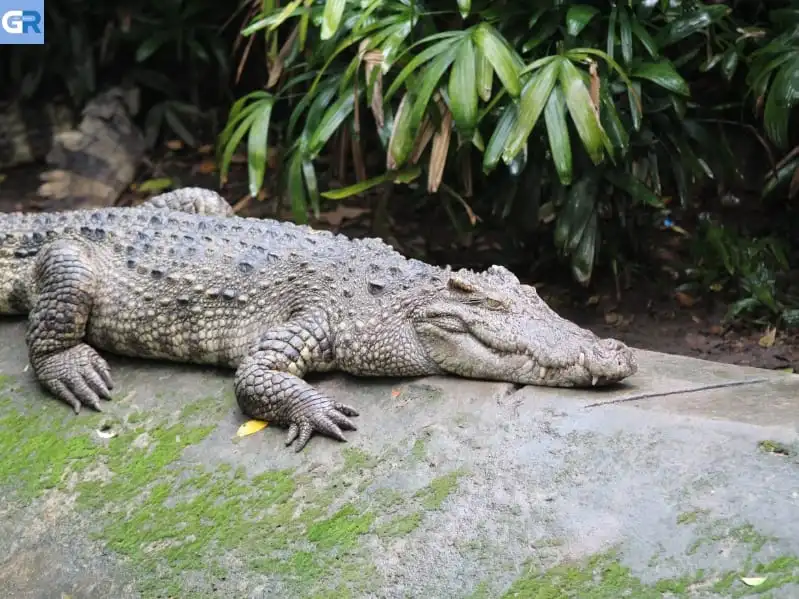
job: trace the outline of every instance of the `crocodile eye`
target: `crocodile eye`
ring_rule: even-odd
[[[504,303],[499,300],[492,298],[487,298],[486,300],[486,304],[488,308],[493,309],[500,309],[504,307]]]

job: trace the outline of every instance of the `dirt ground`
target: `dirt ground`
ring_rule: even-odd
[[[728,363],[774,369],[799,369],[799,334],[779,331],[769,336],[767,330],[730,330],[720,325],[725,306],[708,307],[703,305],[686,307],[677,302],[669,281],[665,279],[637,282],[623,291],[619,300],[614,282],[600,279],[588,290],[577,289],[566,280],[556,281],[531,280],[521,275],[525,282],[536,284],[540,293],[560,314],[603,336],[612,336],[636,347]],[[239,215],[292,219],[289,211],[276,209],[277,202],[267,193],[257,200],[248,197],[246,164],[241,159],[235,164],[225,186],[221,189],[210,147],[205,147],[198,156],[197,152],[168,151],[142,170],[133,189],[120,198],[118,205],[132,205],[153,194],[138,188],[145,182],[162,178],[173,187],[195,185],[219,190],[233,205]],[[403,252],[438,264],[451,263],[465,267],[463,255],[454,243],[438,243],[434,252],[430,248],[430,231],[438,228],[445,237],[450,224],[444,219],[439,223],[425,223],[423,231],[418,224],[418,219],[394,218],[389,210],[391,241]],[[36,194],[41,166],[28,166],[7,170],[0,174],[0,212],[19,210],[58,210],[60,205],[41,201]],[[343,202],[328,202],[319,219],[312,220],[310,225],[356,236],[369,235],[371,230],[371,200],[350,200]],[[482,241],[487,248],[502,246],[501,236]]]

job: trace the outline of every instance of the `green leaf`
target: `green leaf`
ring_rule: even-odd
[[[614,186],[628,193],[634,201],[656,208],[664,208],[665,206],[661,198],[651,190],[641,181],[636,177],[629,173],[621,171],[608,171],[605,175],[606,179],[611,182]]]
[[[260,102],[258,111],[249,130],[247,158],[248,162],[248,173],[249,191],[252,198],[257,195],[263,184],[267,160],[268,131],[272,112],[273,101],[269,99]]]
[[[788,309],[783,312],[781,317],[786,328],[791,329],[799,328],[799,309]]]
[[[487,102],[491,99],[491,95],[493,83],[493,69],[490,62],[482,51],[478,47],[474,46],[476,65],[476,74],[478,94],[483,101]]]
[[[302,224],[306,223],[308,219],[307,212],[307,203],[302,168],[303,158],[301,152],[296,152],[289,163],[288,182],[288,188],[290,200],[295,222]]]
[[[563,93],[559,87],[554,87],[547,102],[544,115],[551,154],[561,183],[566,187],[572,183],[572,155],[569,132],[566,117],[565,100]]]
[[[416,97],[411,111],[410,124],[411,130],[415,132],[421,123],[433,93],[435,92],[444,73],[454,61],[458,46],[453,46],[445,52],[440,55],[427,66],[422,75],[418,93]]]
[[[735,46],[731,46],[725,53],[721,65],[721,70],[723,75],[728,82],[732,80],[739,62],[739,56]]]
[[[516,125],[510,135],[503,153],[503,160],[507,163],[513,159],[527,142],[528,138],[546,105],[560,71],[560,62],[569,62],[562,59],[557,59],[549,63],[545,68],[531,76],[523,89],[519,104],[519,113]]]
[[[620,118],[614,102],[611,96],[607,85],[600,85],[600,122],[602,126],[607,133],[613,147],[621,149],[622,155],[626,154],[629,147],[629,135]]]
[[[328,40],[334,36],[340,24],[346,4],[346,0],[326,0],[322,21],[321,33],[320,36],[322,40]]]
[[[269,24],[268,31],[274,31],[290,17],[293,15],[299,6],[304,0],[293,0],[284,7]]]
[[[799,167],[799,158],[789,161],[774,173],[772,170],[768,175],[761,193],[761,197],[766,197],[772,193],[778,188],[790,181]]]
[[[631,23],[632,31],[653,59],[659,57],[659,49],[655,41],[641,23],[637,19],[632,18]]]
[[[377,186],[390,181],[399,181],[403,183],[408,183],[418,178],[422,171],[421,167],[415,166],[399,171],[389,171],[380,175],[357,183],[346,187],[324,192],[320,196],[330,200],[342,200],[362,193]]]
[[[629,108],[634,130],[638,132],[641,128],[643,116],[642,109],[640,102],[641,94],[641,86],[640,82],[635,82],[628,90],[628,96]]]
[[[518,98],[521,92],[521,84],[518,73],[521,69],[520,61],[515,58],[513,50],[503,36],[493,27],[484,21],[473,30],[473,38],[476,44],[487,58],[505,88],[512,98]]]
[[[408,91],[400,102],[395,119],[393,132],[389,141],[388,152],[393,160],[397,165],[403,165],[408,157],[413,147],[415,136],[415,132],[411,126],[411,116],[414,99],[412,92]]]
[[[586,150],[594,164],[598,164],[602,161],[603,153],[603,131],[597,118],[589,92],[578,69],[568,60],[562,60],[560,71],[560,80],[565,96],[569,112]]]
[[[575,37],[579,35],[582,31],[599,12],[599,9],[593,6],[580,4],[574,4],[569,7],[566,16],[567,31],[569,35]]]
[[[718,5],[706,6],[687,12],[687,16],[674,20],[664,28],[658,37],[660,47],[662,47],[673,44],[689,36],[704,30],[714,23],[719,21],[730,14],[731,10],[728,6],[716,4]]]
[[[618,19],[618,8],[614,5],[611,10],[608,26],[608,30],[606,42],[606,53],[611,59],[615,59],[616,31],[616,27]]]
[[[160,193],[172,186],[174,183],[171,178],[156,178],[147,180],[136,186],[136,191],[146,193]]]
[[[476,81],[475,55],[473,41],[469,38],[465,38],[461,43],[458,49],[450,75],[448,90],[450,107],[456,126],[465,137],[470,137],[476,125],[478,112],[478,97]]]
[[[671,62],[665,59],[655,62],[643,63],[634,67],[631,73],[632,77],[641,79],[645,79],[657,84],[667,90],[684,96],[690,96],[690,90],[687,83],[678,73]]]
[[[572,254],[571,264],[573,276],[577,282],[583,285],[587,285],[591,279],[598,248],[599,232],[597,211],[593,211],[584,229],[578,246]]]
[[[799,102],[799,55],[790,62],[782,66],[777,73],[769,90],[764,109],[764,124],[768,138],[781,149],[786,149],[789,140],[788,127],[791,109]]]
[[[500,160],[503,150],[506,146],[508,138],[511,132],[517,126],[518,112],[517,104],[511,103],[506,106],[504,111],[500,117],[485,150],[483,157],[483,172],[488,173],[494,169]]]
[[[619,10],[619,26],[622,57],[625,64],[628,65],[632,62],[633,56],[633,35],[629,15],[625,7],[621,7]]]
[[[559,211],[555,225],[554,238],[555,245],[559,251],[566,253],[572,252],[578,247],[586,226],[595,210],[599,179],[598,174],[595,170],[587,173],[570,187],[564,206]]]
[[[400,72],[384,95],[384,101],[387,102],[411,74],[415,72],[424,62],[438,57],[447,52],[451,52],[463,37],[459,35],[457,36],[449,36],[443,40],[427,48],[412,59],[408,63]]]
[[[223,146],[223,151],[220,166],[220,177],[223,181],[228,173],[232,157],[240,142],[248,131],[254,120],[258,117],[259,113],[254,109],[245,116],[227,139]]]
[[[355,96],[354,92],[347,92],[340,97],[333,105],[329,107],[322,118],[320,123],[311,137],[308,146],[308,150],[311,157],[316,157],[330,138],[338,129],[345,119],[349,117],[354,108]]]
[[[157,32],[142,42],[136,50],[135,58],[136,62],[140,63],[145,61],[152,55],[162,46],[169,41],[171,34],[170,32]]]
[[[542,20],[534,27],[529,28],[533,34],[522,46],[521,52],[525,55],[529,53],[540,45],[546,42],[551,42],[553,38],[560,28],[560,11],[547,11],[546,17]]]
[[[465,19],[469,16],[471,8],[471,0],[458,0],[458,5],[460,14],[463,19]]]

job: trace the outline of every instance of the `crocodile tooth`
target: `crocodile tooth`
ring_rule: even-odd
[[[543,379],[546,377],[547,373],[548,372],[546,367],[541,367],[539,372],[539,376],[542,380]]]
[[[581,352],[579,355],[578,361],[580,366],[584,366],[586,357],[584,352]]]
[[[592,381],[592,386],[596,386],[599,380],[599,377],[595,376],[593,376]]]

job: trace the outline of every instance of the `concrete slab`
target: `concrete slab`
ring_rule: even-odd
[[[346,445],[316,437],[300,455],[283,448],[284,431],[269,428],[242,439],[234,435],[244,420],[233,399],[231,373],[180,365],[110,358],[119,394],[103,414],[73,415],[66,406],[42,395],[26,367],[23,322],[0,320],[0,519],[0,586],[3,597],[245,597],[262,598],[377,597],[395,598],[594,597],[799,597],[799,377],[640,351],[641,372],[613,391],[552,390],[440,377],[412,380],[372,380],[333,376],[316,379],[319,387],[360,408],[359,429]]]

